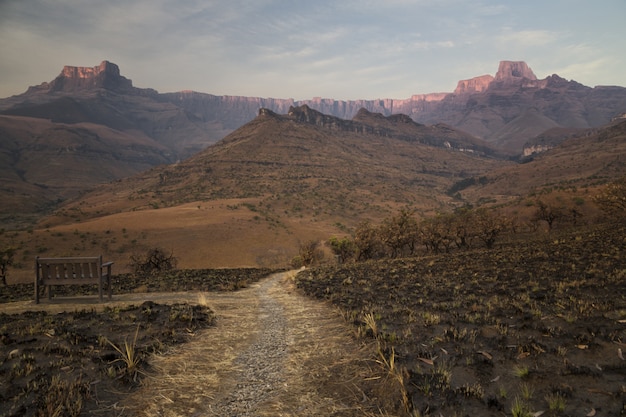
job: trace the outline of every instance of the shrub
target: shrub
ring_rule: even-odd
[[[622,218],[626,217],[626,176],[625,176],[614,182],[609,184],[594,198],[594,202],[609,216],[622,217]]]
[[[320,242],[315,240],[311,240],[300,245],[299,252],[299,256],[302,266],[307,267],[319,262],[323,259],[324,255],[320,247]]]
[[[134,273],[138,275],[145,275],[154,274],[175,269],[177,264],[177,258],[174,257],[173,253],[160,248],[153,248],[143,255],[132,255],[130,259],[129,265]]]
[[[356,246],[353,240],[346,237],[342,238],[332,237],[328,240],[328,244],[333,254],[337,256],[339,263],[343,263],[352,260],[356,255]]]

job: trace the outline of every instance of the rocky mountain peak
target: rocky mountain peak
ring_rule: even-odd
[[[113,77],[120,77],[120,72],[119,67],[115,64],[105,60],[100,63],[100,65],[93,67],[84,67],[68,66],[64,66],[61,76],[66,78],[83,79],[95,78],[102,73],[107,73]]]
[[[495,77],[495,81],[500,82],[511,82],[509,81],[517,82],[524,79],[531,80],[537,80],[537,78],[528,65],[523,61],[500,61],[498,71]]]
[[[44,83],[34,88],[34,90],[52,92],[71,92],[75,91],[102,88],[110,90],[128,92],[134,90],[131,80],[121,76],[119,67],[115,64],[108,61],[102,61],[98,66],[92,67],[87,67],[65,66],[60,74],[51,83]]]

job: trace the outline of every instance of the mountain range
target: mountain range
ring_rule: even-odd
[[[196,92],[160,93],[152,89],[134,87],[132,81],[122,76],[117,65],[104,61],[96,67],[65,67],[56,79],[29,88],[22,94],[0,100],[0,175],[3,179],[1,212],[6,223],[19,222],[22,215],[31,219],[97,185],[125,178],[163,164],[186,164],[187,159],[207,150],[215,151],[231,141],[228,134],[263,117],[287,118],[290,124],[302,123],[322,128],[340,138],[347,136],[386,138],[397,143],[425,146],[445,161],[449,154],[439,154],[443,150],[453,151],[490,161],[502,161],[550,149],[565,139],[581,135],[592,135],[600,128],[626,112],[626,87],[587,87],[554,75],[539,80],[525,62],[502,61],[495,76],[485,75],[459,81],[454,92],[414,95],[407,99],[358,100],[350,101],[316,98],[304,101],[285,99],[220,96]],[[484,168],[461,168],[453,164],[445,168],[434,168],[448,178],[462,178],[476,174]],[[275,164],[288,158],[285,147],[278,149]],[[422,172],[430,172],[434,169],[423,163]],[[381,162],[368,162],[368,166],[379,166]],[[428,181],[420,177],[410,181]]]

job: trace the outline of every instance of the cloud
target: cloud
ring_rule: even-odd
[[[511,45],[515,47],[521,47],[526,48],[540,46],[544,46],[555,43],[563,38],[563,34],[554,31],[546,30],[514,30],[510,28],[505,28],[501,33],[496,36],[496,42],[501,45]]]

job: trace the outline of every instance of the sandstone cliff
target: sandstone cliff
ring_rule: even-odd
[[[348,120],[353,118],[361,108],[387,116],[398,114],[408,115],[413,121],[424,124],[442,123],[462,130],[493,143],[508,151],[521,154],[521,145],[541,133],[545,127],[587,128],[600,126],[626,111],[626,87],[587,87],[554,74],[540,80],[524,61],[501,61],[495,76],[487,75],[459,81],[455,92],[416,95],[403,99],[351,100],[346,101],[320,97],[299,101],[289,99],[215,95],[190,91],[159,94],[155,90],[133,87],[131,80],[121,76],[118,66],[104,60],[98,67],[65,67],[60,75],[51,82],[32,87],[24,94],[0,101],[0,113],[45,118],[67,123],[92,122],[123,130],[138,129],[171,148],[175,159],[186,156],[213,143],[240,126],[255,118],[262,107],[281,114],[287,113],[289,108],[305,105],[322,113]],[[529,117],[521,117],[530,111],[536,112],[536,117],[541,123],[521,126]]]

